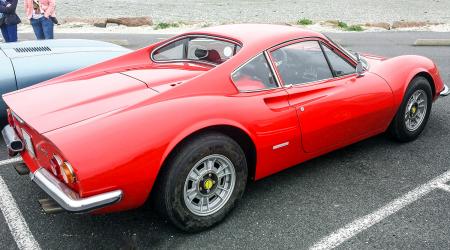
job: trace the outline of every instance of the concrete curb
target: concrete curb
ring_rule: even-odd
[[[414,44],[416,46],[450,46],[450,39],[417,39]]]

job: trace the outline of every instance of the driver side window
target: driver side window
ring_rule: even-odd
[[[349,63],[340,56],[333,51],[328,48],[327,46],[323,45],[323,48],[326,55],[330,63],[335,75],[337,77],[355,73],[356,71],[355,67]]]
[[[285,85],[296,84],[303,84],[331,78],[333,77],[332,73],[320,46],[317,41],[306,41],[279,48],[271,53],[281,77]]]

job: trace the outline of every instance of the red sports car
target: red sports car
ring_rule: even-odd
[[[31,179],[53,199],[41,203],[47,211],[62,209],[72,212],[113,212],[139,207],[149,200],[178,227],[187,231],[197,231],[210,227],[223,219],[241,198],[248,180],[257,180],[315,157],[386,131],[399,141],[411,141],[418,137],[425,127],[434,101],[448,93],[435,64],[425,57],[412,55],[389,58],[351,53],[320,33],[287,26],[245,24],[213,27],[183,34],[117,58],[3,96],[9,108],[9,124],[2,132],[11,156],[20,153],[26,166],[15,166],[22,173],[30,172]]]

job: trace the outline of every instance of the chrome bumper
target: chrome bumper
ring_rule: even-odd
[[[450,94],[450,90],[448,86],[444,84],[444,89],[440,94],[441,97],[445,97],[449,95]]]
[[[117,190],[100,194],[85,198],[80,198],[78,194],[69,188],[55,177],[48,171],[43,168],[41,168],[30,174],[31,180],[37,184],[42,189],[64,209],[70,212],[79,213],[88,212],[120,201],[122,194],[122,190]]]
[[[20,152],[24,150],[24,144],[15,131],[14,128],[9,125],[7,125],[1,131],[3,138],[8,150],[8,154],[11,156],[15,156],[16,155]]]

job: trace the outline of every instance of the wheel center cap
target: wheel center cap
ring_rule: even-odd
[[[214,183],[213,180],[208,178],[208,179],[205,180],[203,184],[204,188],[204,189],[209,190],[213,187]]]
[[[199,189],[200,193],[204,195],[208,195],[212,193],[210,192],[213,192],[217,185],[218,179],[217,175],[213,173],[209,173],[202,177],[201,181],[199,183]]]
[[[411,113],[412,115],[416,114],[417,110],[417,106],[415,105],[414,104],[411,108]]]

